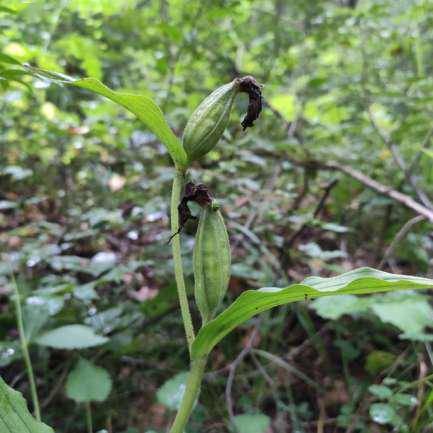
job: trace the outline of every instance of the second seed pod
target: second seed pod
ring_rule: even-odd
[[[228,235],[222,215],[217,206],[211,205],[202,209],[200,215],[193,256],[193,263],[195,283],[195,299],[204,323],[212,319],[216,311],[227,291],[230,277],[231,254]]]

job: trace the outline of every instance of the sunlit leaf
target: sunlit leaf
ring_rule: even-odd
[[[207,355],[220,340],[238,325],[248,320],[253,316],[277,306],[307,299],[336,295],[355,295],[368,294],[398,290],[405,290],[429,288],[433,288],[433,280],[419,277],[413,277],[401,275],[396,275],[369,268],[360,268],[331,278],[309,277],[300,284],[295,284],[285,288],[279,288],[271,287],[246,291],[228,308],[201,329],[192,346],[192,355],[195,359]]]

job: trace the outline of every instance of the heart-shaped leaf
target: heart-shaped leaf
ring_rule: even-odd
[[[80,359],[75,367],[69,374],[66,384],[66,394],[72,399],[79,403],[86,402],[96,401],[100,402],[106,400],[112,388],[112,382],[108,372],[104,369],[93,364],[85,359]]]
[[[285,288],[268,287],[257,290],[246,290],[232,305],[203,327],[198,334],[192,346],[192,358],[196,359],[208,355],[212,349],[218,342],[238,325],[248,320],[253,316],[277,306],[303,300],[327,296],[368,294],[398,290],[407,290],[429,288],[433,288],[433,280],[425,278],[391,274],[370,268],[361,268],[333,277],[328,278],[316,277],[309,277],[299,284],[294,284]]]

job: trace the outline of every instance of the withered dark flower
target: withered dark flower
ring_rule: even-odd
[[[189,208],[188,203],[192,201],[196,203],[202,207],[208,206],[212,204],[212,197],[208,188],[206,185],[202,184],[195,185],[193,182],[188,182],[185,186],[184,193],[182,198],[178,206],[179,220],[179,228],[176,233],[172,234],[168,242],[170,242],[175,235],[179,234],[187,222],[191,219],[197,219],[192,214]]]
[[[261,86],[254,77],[250,76],[246,76],[239,79],[239,91],[242,92],[247,93],[249,97],[249,102],[246,116],[244,118],[241,123],[243,130],[254,125],[254,121],[258,119],[259,116],[262,109],[262,97]]]

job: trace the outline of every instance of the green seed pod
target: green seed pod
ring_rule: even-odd
[[[190,161],[196,160],[202,157],[212,149],[221,137],[228,124],[231,110],[235,97],[239,89],[239,79],[235,79],[231,83],[221,86],[204,99],[192,114],[188,121],[183,134],[183,145]]]
[[[215,312],[226,293],[229,284],[231,257],[229,239],[222,215],[217,206],[213,205],[202,208],[199,220],[193,256],[193,263],[195,283],[195,299],[204,323],[213,318]]]

